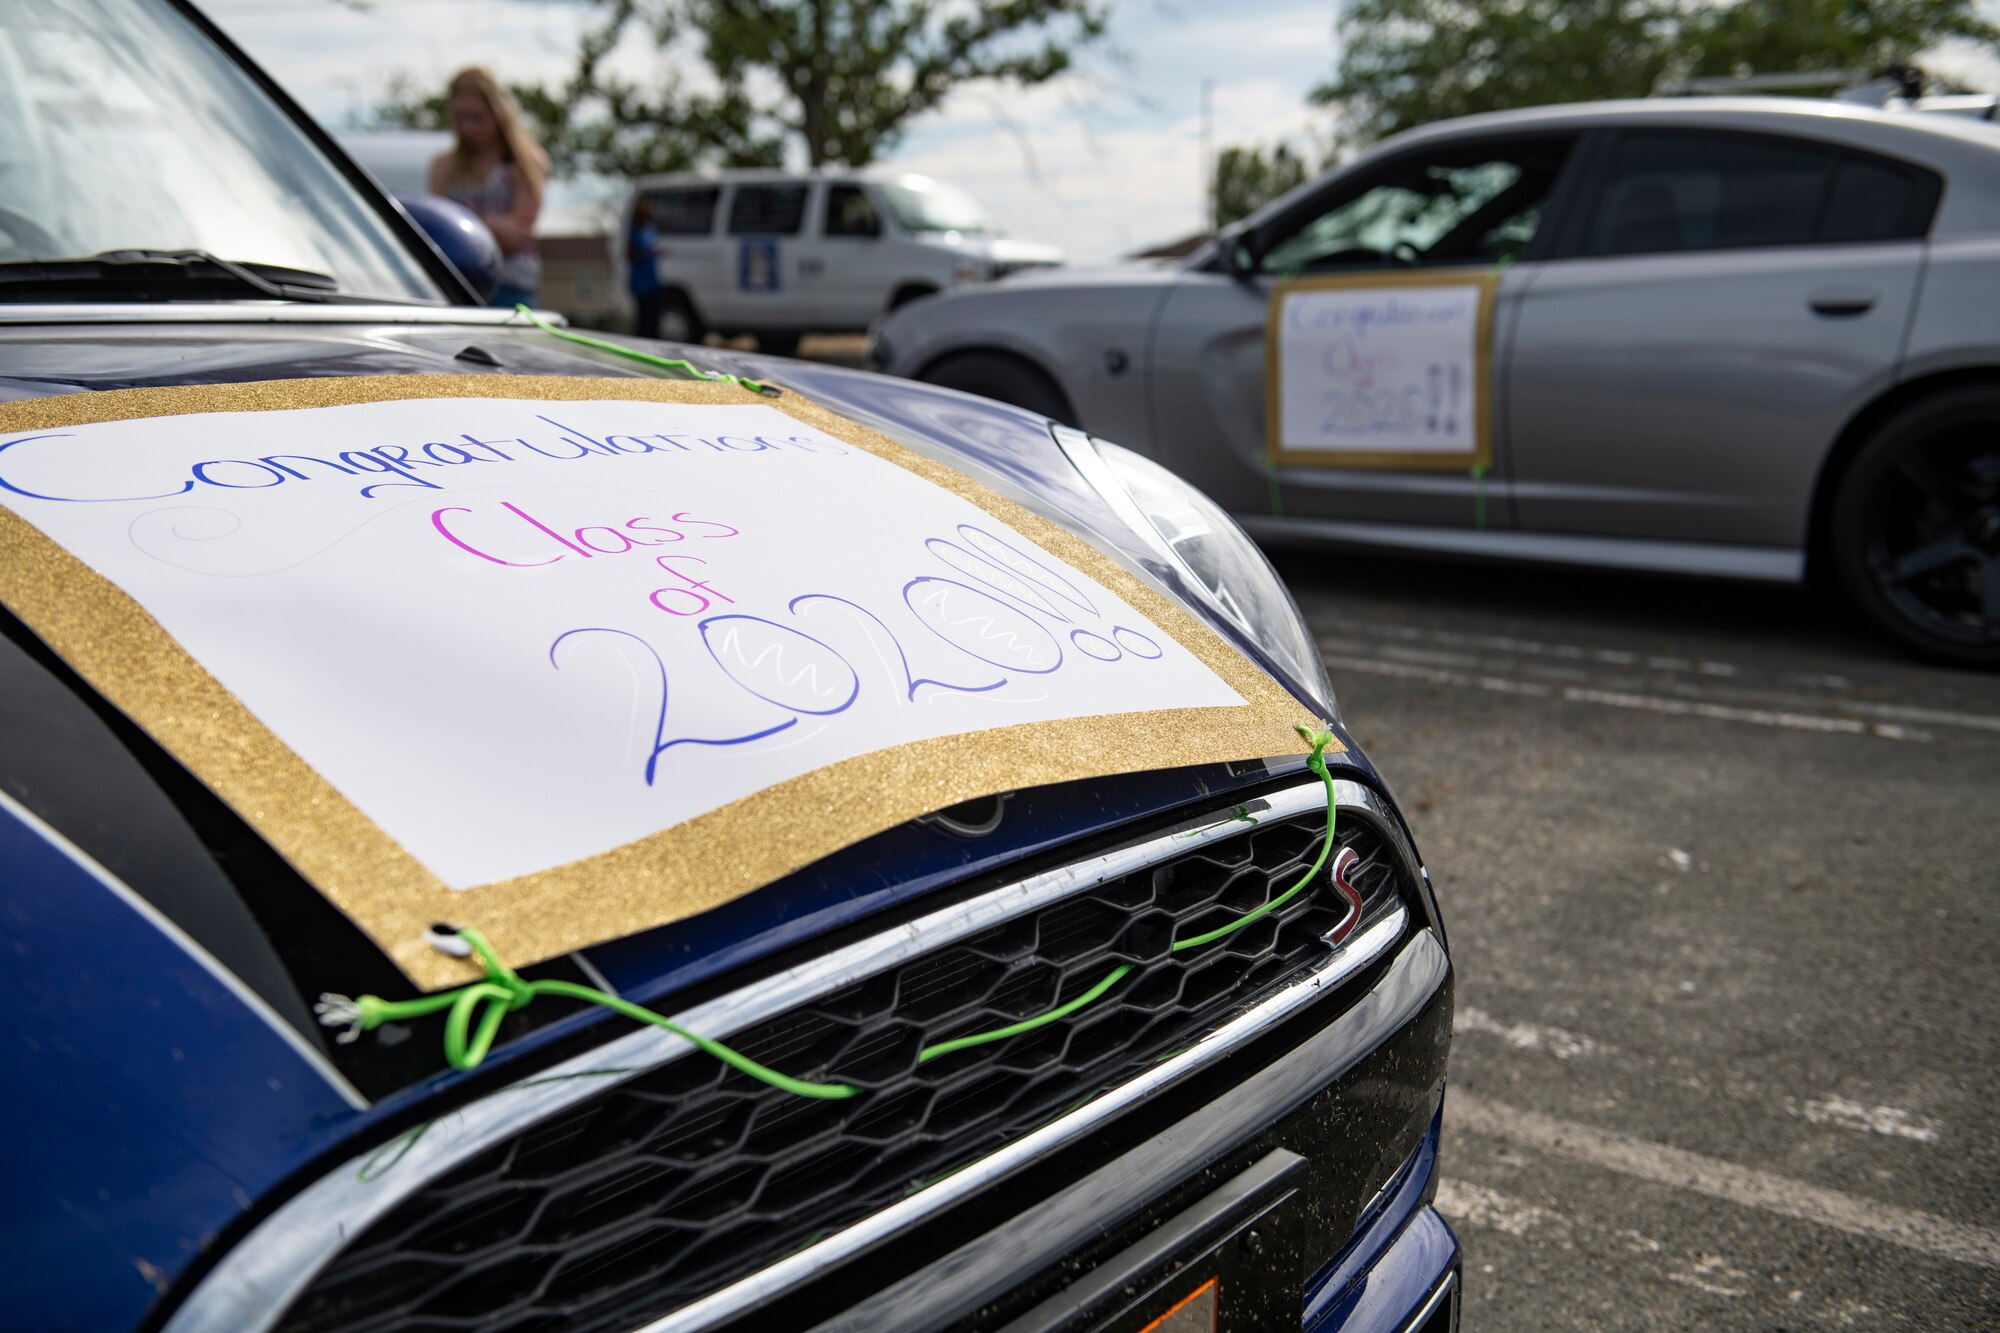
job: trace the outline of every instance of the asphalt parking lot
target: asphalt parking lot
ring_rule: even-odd
[[[1578,573],[1530,572],[1312,553],[1278,557],[1327,655],[1347,722],[1395,787],[1438,886],[1460,976],[1440,1204],[1465,1243],[1466,1329],[2000,1329],[2000,967],[2000,679],[1919,664],[1850,622],[1834,604],[1796,591]]]

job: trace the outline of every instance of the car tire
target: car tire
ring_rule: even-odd
[[[666,294],[662,304],[659,327],[659,336],[662,340],[694,344],[700,344],[706,337],[707,329],[691,299],[683,292],[673,291]]]
[[[789,357],[796,356],[803,336],[798,333],[777,333],[760,333],[756,334],[757,350],[766,354]]]
[[[1049,376],[1028,362],[1004,353],[964,352],[945,357],[924,370],[919,378],[926,382],[1002,401],[1069,426],[1077,426],[1075,415],[1060,387]]]
[[[1832,552],[1841,584],[1852,601],[1877,624],[1925,657],[1954,665],[1988,669],[2000,668],[2000,387],[1973,386],[1939,393],[1903,407],[1873,430],[1842,476],[1829,517]]]

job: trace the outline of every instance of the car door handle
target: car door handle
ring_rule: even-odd
[[[1867,313],[1877,301],[1879,295],[1868,288],[1828,288],[1814,293],[1808,298],[1811,309],[1818,315],[1833,318],[1854,317]]]

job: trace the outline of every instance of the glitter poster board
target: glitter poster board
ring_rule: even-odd
[[[677,920],[733,899],[852,842],[926,812],[994,791],[1133,770],[1295,753],[1299,704],[1205,626],[1082,541],[947,468],[795,397],[764,398],[732,384],[435,375],[77,394],[0,406],[0,601],[211,787],[425,988],[461,981],[464,966],[424,947],[430,921],[478,926],[517,964]]]
[[[1457,471],[1491,467],[1491,378],[1492,310],[1496,280],[1492,272],[1459,270],[1430,273],[1395,272],[1300,278],[1280,283],[1272,293],[1266,330],[1267,456],[1274,467],[1352,467]]]

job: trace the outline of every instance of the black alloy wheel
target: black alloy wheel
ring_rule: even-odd
[[[1834,552],[1846,591],[1879,624],[1927,657],[1955,665],[2000,668],[2000,388],[1973,387],[1949,391],[1908,406],[1882,424],[1860,450],[1842,482],[1831,518]]]

